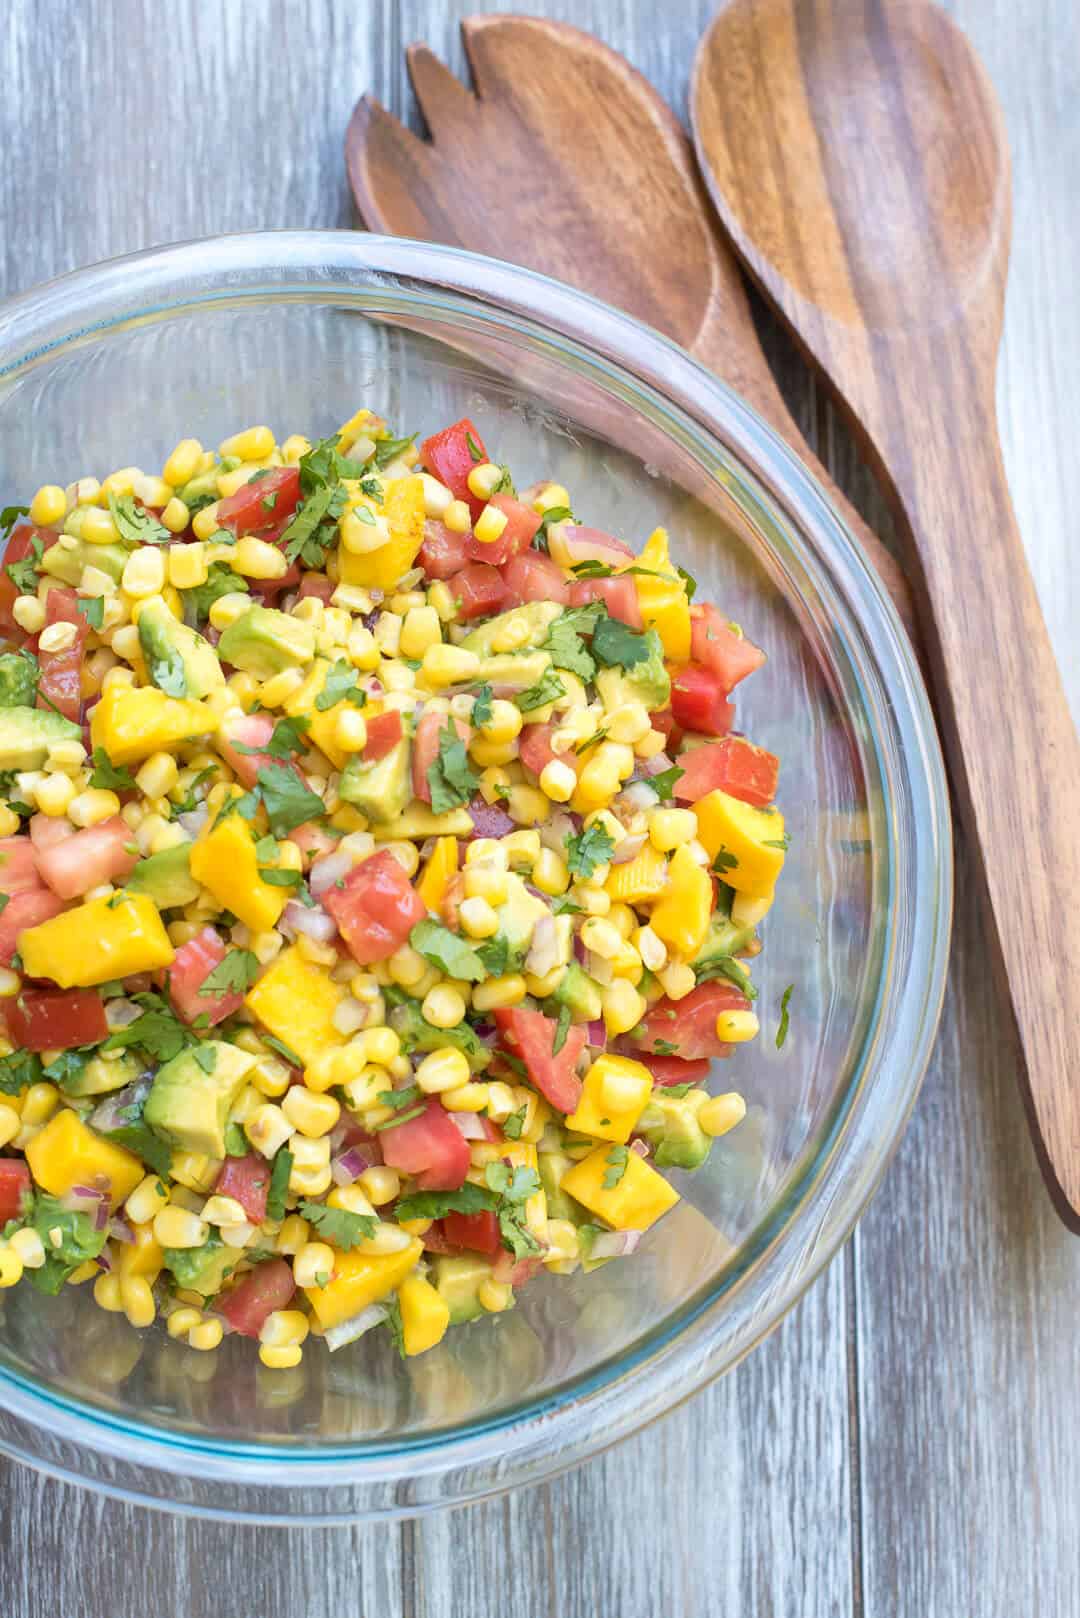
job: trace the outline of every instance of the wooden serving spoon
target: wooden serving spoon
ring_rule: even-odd
[[[842,494],[807,445],[783,400],[759,342],[738,267],[713,218],[685,134],[666,104],[625,59],[592,37],[568,25],[521,17],[491,16],[466,19],[461,29],[478,93],[472,93],[423,45],[408,50],[409,71],[433,141],[419,140],[369,95],[357,103],[346,136],[346,160],[357,207],[368,226],[379,231],[474,249],[552,275],[617,305],[674,338],[750,402],[800,456],[827,491],[876,567],[914,639],[915,622],[909,585],[897,563]]]
[[[691,90],[698,155],[724,225],[736,249],[830,380],[889,486],[911,549],[910,564],[960,802],[984,856],[993,915],[1026,1063],[1028,1116],[1048,1184],[1065,1222],[1080,1230],[1080,748],[1011,506],[998,442],[994,382],[1010,239],[1010,181],[1005,132],[992,89],[965,36],[930,0],[880,5],[853,0],[727,0],[699,48]]]

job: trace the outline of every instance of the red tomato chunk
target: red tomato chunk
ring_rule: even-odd
[[[214,1188],[216,1193],[231,1197],[241,1205],[249,1221],[257,1225],[265,1221],[267,1197],[271,1170],[266,1160],[252,1151],[247,1156],[226,1158]]]
[[[729,736],[718,741],[698,747],[680,755],[677,762],[685,773],[674,785],[674,797],[691,804],[717,788],[757,807],[766,807],[775,800],[780,762],[775,755],[750,743],[741,737]]]
[[[53,1049],[67,1049],[100,1043],[109,1034],[101,995],[97,990],[43,991],[24,990],[15,1000],[4,1006],[4,1015],[11,1040],[16,1046],[37,1052]]]
[[[571,1026],[560,1049],[556,1052],[554,1047],[558,1023],[540,1012],[519,1008],[500,1008],[493,1014],[504,1048],[524,1062],[531,1082],[560,1112],[569,1113],[576,1109],[582,1090],[582,1081],[576,1076],[576,1066],[586,1041],[586,1030],[580,1026]]]
[[[169,997],[178,1015],[189,1025],[204,1016],[210,1026],[215,1025],[239,1010],[243,1003],[243,992],[231,991],[222,993],[202,989],[206,979],[226,958],[228,950],[214,927],[206,926],[192,939],[180,947],[169,970]]]
[[[214,1301],[214,1309],[236,1333],[255,1338],[270,1314],[287,1306],[296,1290],[291,1266],[284,1259],[273,1259],[258,1265],[227,1295]]]
[[[470,1165],[469,1144],[436,1097],[427,1099],[422,1113],[405,1119],[401,1124],[386,1127],[380,1132],[385,1165],[416,1176],[420,1190],[456,1190],[463,1184]]]
[[[341,887],[332,887],[323,896],[323,904],[334,919],[354,959],[362,965],[386,959],[405,943],[413,926],[426,915],[425,906],[398,862],[390,852],[382,850],[352,868]]]

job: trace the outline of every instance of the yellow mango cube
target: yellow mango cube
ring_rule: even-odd
[[[566,1128],[591,1137],[626,1144],[650,1098],[653,1084],[652,1075],[641,1062],[604,1052],[591,1066],[585,1075],[581,1097],[574,1112],[566,1118]],[[615,1106],[604,1095],[617,1088],[625,1105]]]
[[[577,1163],[561,1177],[560,1188],[616,1230],[646,1230],[680,1200],[678,1191],[642,1158],[627,1148],[625,1163],[620,1163],[621,1149],[604,1144]],[[604,1180],[613,1178],[617,1172],[619,1176],[615,1184],[605,1187]]]
[[[677,848],[671,859],[668,871],[668,884],[651,914],[650,926],[666,944],[685,957],[693,957],[701,946],[708,930],[713,898],[712,882],[708,871],[695,861],[687,845]]]
[[[245,1004],[267,1030],[297,1055],[305,1066],[311,1066],[324,1051],[342,1044],[342,1036],[334,1025],[333,1015],[346,992],[345,987],[334,982],[326,970],[305,960],[294,945],[282,953],[246,995]]]
[[[306,1288],[305,1293],[315,1315],[324,1328],[329,1328],[353,1316],[398,1288],[420,1259],[424,1247],[418,1238],[412,1238],[408,1247],[388,1255],[368,1255],[355,1250],[335,1253],[333,1278],[323,1287]]]
[[[339,557],[343,582],[365,588],[391,591],[405,573],[412,568],[423,541],[424,509],[423,485],[420,476],[410,475],[385,481],[383,500],[379,510],[388,520],[390,539],[376,550],[360,554],[352,553],[342,547]]]
[[[167,751],[184,741],[213,734],[218,729],[219,717],[201,702],[171,697],[153,687],[132,687],[113,685],[106,690],[92,711],[90,723],[92,748],[103,747],[114,765],[121,766],[142,761],[159,751]]]
[[[613,865],[605,884],[605,890],[613,901],[632,905],[659,897],[663,892],[667,879],[667,861],[665,855],[647,843],[635,858],[620,865]]]
[[[119,1243],[118,1273],[121,1281],[131,1278],[145,1278],[152,1286],[157,1279],[164,1264],[163,1250],[154,1236],[152,1225],[134,1226],[134,1243]]]
[[[123,1148],[110,1143],[93,1133],[70,1108],[64,1107],[27,1143],[25,1155],[36,1185],[60,1198],[77,1186],[91,1186],[98,1177],[108,1182],[112,1207],[122,1203],[144,1176],[144,1169],[139,1159]]]
[[[451,878],[456,874],[458,867],[458,842],[455,836],[439,837],[434,849],[416,886],[418,894],[429,911],[438,912],[446,894]]]
[[[306,737],[323,752],[336,769],[343,769],[349,755],[339,747],[335,739],[335,730],[338,717],[347,705],[343,702],[321,711],[315,704],[322,691],[332,664],[324,658],[318,658],[299,688],[287,698],[283,706],[289,716],[303,715],[311,721]]]
[[[266,883],[259,875],[259,863],[256,851],[257,838],[249,822],[236,813],[216,822],[209,821],[190,851],[190,870],[193,878],[208,889],[218,901],[255,933],[274,928],[287,901],[289,890]]]
[[[406,1277],[397,1293],[401,1316],[404,1350],[407,1356],[417,1355],[436,1345],[444,1336],[450,1321],[449,1306],[436,1288],[425,1278],[418,1275]]]
[[[722,850],[725,856],[719,873],[723,881],[738,892],[753,898],[769,898],[785,861],[785,822],[781,811],[759,809],[718,789],[699,799],[694,806],[698,821],[698,837],[714,865]]]
[[[666,657],[674,663],[689,662],[691,651],[691,618],[686,589],[669,558],[667,530],[657,527],[636,562],[636,566],[652,570],[652,574],[634,574],[634,584],[645,629],[654,628],[662,641]]]
[[[18,945],[27,976],[51,979],[62,988],[91,987],[136,973],[169,966],[176,955],[156,907],[147,895],[125,894],[92,900],[19,934]]]

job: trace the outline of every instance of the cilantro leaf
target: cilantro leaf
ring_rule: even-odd
[[[77,610],[86,620],[90,628],[100,631],[103,627],[104,597],[99,595],[91,597],[77,597],[75,604]]]
[[[684,585],[688,602],[692,601],[696,593],[697,585],[696,579],[683,567],[676,564],[676,571]]]
[[[453,978],[471,982],[482,982],[488,974],[480,957],[467,941],[440,923],[426,917],[414,925],[410,933],[410,944],[419,954]]]
[[[503,1122],[502,1126],[504,1134],[510,1139],[519,1140],[524,1129],[527,1115],[527,1105],[523,1105],[508,1116]]]
[[[226,1157],[246,1157],[249,1153],[250,1147],[243,1130],[239,1124],[234,1121],[229,1121],[226,1126],[224,1136]]]
[[[493,1191],[467,1181],[458,1190],[419,1192],[400,1199],[395,1206],[395,1216],[399,1223],[423,1218],[438,1219],[450,1213],[469,1215],[496,1209],[497,1199]]]
[[[445,727],[439,732],[437,757],[428,768],[427,777],[431,792],[431,805],[433,813],[442,814],[469,801],[479,785],[479,778],[470,767],[466,745],[458,734],[452,719],[448,715]]]
[[[37,590],[38,574],[38,566],[44,553],[44,546],[42,541],[35,536],[31,540],[31,553],[20,561],[5,563],[5,571],[20,594],[32,594]],[[9,510],[18,508],[5,508]]]
[[[553,667],[548,667],[536,684],[517,694],[514,700],[523,714],[548,705],[566,693],[566,687]]]
[[[396,1350],[403,1360],[406,1356],[404,1337],[404,1331],[399,1300],[396,1293],[392,1293],[384,1302],[382,1306],[385,1310],[385,1322],[391,1334]]]
[[[551,901],[552,913],[557,916],[568,913],[573,914],[581,913],[582,906],[574,899],[567,894],[554,896]]]
[[[614,839],[601,823],[595,822],[580,833],[567,841],[567,864],[571,876],[586,879],[599,867],[610,862],[615,846]]]
[[[155,650],[147,659],[147,669],[151,682],[166,695],[177,698],[185,698],[188,693],[187,673],[183,659],[177,650],[165,643],[157,642],[161,650]]]
[[[135,781],[131,772],[125,767],[114,766],[104,748],[99,746],[94,749],[92,757],[93,768],[90,780],[91,787],[121,792],[135,789]]]
[[[322,565],[332,539],[332,534],[321,535],[322,525],[334,524],[344,511],[347,497],[345,489],[339,483],[326,485],[310,494],[300,503],[293,518],[280,537],[288,561],[300,560],[307,568],[317,568]]]
[[[290,1066],[296,1069],[303,1069],[305,1064],[299,1056],[281,1040],[270,1034],[263,1032],[260,1037]]]
[[[267,1218],[276,1220],[283,1219],[285,1211],[285,1201],[294,1160],[292,1153],[282,1146],[274,1156],[267,1195],[266,1210]]]
[[[674,765],[668,769],[648,778],[648,785],[652,787],[662,801],[670,801],[673,796],[673,789],[678,780],[686,773],[679,765]]]
[[[415,441],[417,435],[414,433],[407,436],[398,438],[388,438],[377,441],[374,456],[375,464],[381,469],[404,453]]]
[[[608,667],[616,666],[628,669],[650,657],[650,650],[645,635],[633,631],[616,619],[608,617],[597,624],[592,641],[592,652],[596,662]]]
[[[763,840],[762,846],[765,846],[785,851],[790,847],[790,833],[785,833],[780,839]]]
[[[339,659],[331,667],[327,673],[322,690],[314,701],[317,711],[325,712],[343,700],[357,707],[365,707],[367,699],[366,692],[359,687],[357,672],[347,660]]]
[[[610,1190],[619,1184],[625,1174],[629,1155],[629,1147],[623,1144],[618,1144],[611,1147],[604,1161],[608,1166],[605,1171],[602,1183],[603,1189]]]
[[[559,1009],[556,1028],[553,1038],[552,1049],[552,1056],[556,1056],[565,1044],[571,1023],[572,1016],[570,1007],[562,1004]]]
[[[487,974],[494,977],[500,977],[506,974],[509,968],[511,952],[507,938],[502,934],[498,934],[475,946],[476,952]]]
[[[278,720],[268,741],[257,747],[235,742],[230,743],[237,752],[250,755],[268,755],[276,760],[286,761],[296,754],[304,752],[307,748],[306,733],[310,729],[311,719],[302,714]]]
[[[15,505],[11,505],[0,509],[0,539],[6,540],[13,528],[20,518],[29,515],[29,507]]]
[[[484,1174],[487,1186],[511,1205],[522,1205],[540,1190],[541,1184],[537,1172],[531,1168],[520,1165],[514,1166],[501,1161],[488,1164]]]
[[[675,1043],[661,1039],[655,1039],[652,1048],[654,1053],[662,1055],[672,1055],[677,1053],[678,1047]]]
[[[474,698],[474,703],[470,719],[474,726],[482,726],[491,720],[493,694],[491,684],[484,683],[477,688]]]
[[[725,847],[721,846],[712,864],[712,870],[721,875],[726,871],[736,868],[739,862],[736,856],[729,851]]]
[[[467,447],[471,458],[476,463],[481,463],[484,459],[484,452],[470,431],[466,430],[465,437]]]
[[[542,649],[550,653],[553,666],[565,669],[588,681],[594,677],[596,665],[583,643],[581,636],[594,632],[599,622],[607,616],[604,602],[593,602],[581,607],[566,609],[551,624]]]
[[[201,806],[202,800],[196,796],[199,787],[218,774],[217,769],[215,765],[210,765],[198,773],[189,784],[184,799],[175,805],[175,814],[188,813]],[[92,784],[100,784],[92,780]]]
[[[295,888],[304,888],[304,879],[301,872],[289,868],[277,867],[259,867],[258,872],[259,878],[268,885]],[[305,899],[309,906],[314,904],[314,901]],[[303,894],[297,896],[303,898]]]
[[[729,980],[749,1001],[757,998],[757,990],[748,973],[733,956],[714,956],[694,969],[698,984],[718,978]]]
[[[59,1199],[39,1191],[27,1222],[40,1236],[46,1255],[44,1264],[26,1272],[28,1278],[37,1289],[49,1295],[56,1295],[70,1274],[83,1263],[97,1256],[105,1246],[106,1229],[96,1230],[94,1221],[87,1213],[66,1210]]]
[[[344,1209],[334,1208],[322,1203],[301,1200],[297,1209],[315,1228],[323,1239],[340,1251],[348,1251],[374,1236],[381,1222],[376,1215],[359,1215]]]
[[[783,992],[780,1005],[780,1017],[774,1044],[778,1050],[782,1048],[787,1038],[790,1024],[789,1007],[791,998],[794,991],[794,984],[789,984]]]
[[[94,1048],[93,1046],[76,1049],[63,1050],[55,1060],[42,1068],[42,1078],[65,1088],[80,1078],[84,1072]]]
[[[206,975],[199,992],[221,998],[234,993],[245,993],[254,982],[259,970],[259,961],[252,951],[244,949],[231,949],[219,963]]]
[[[132,1152],[142,1160],[163,1179],[167,1179],[171,1169],[172,1147],[148,1125],[142,1122],[141,1109],[137,1120],[108,1131],[102,1131],[103,1138]]]
[[[381,1105],[386,1106],[397,1112],[411,1106],[421,1098],[422,1094],[418,1084],[413,1084],[398,1090],[390,1090],[378,1093],[378,1100]]]
[[[162,545],[171,543],[174,537],[152,513],[137,503],[133,495],[129,494],[118,496],[110,492],[108,499],[109,512],[123,542],[133,545]]]
[[[0,1094],[17,1095],[28,1085],[38,1082],[42,1072],[40,1058],[34,1053],[23,1050],[17,1050],[10,1055],[0,1059]]]
[[[272,831],[277,836],[283,836],[300,824],[323,815],[325,811],[322,799],[310,790],[291,765],[273,761],[258,770],[257,785],[268,814]],[[234,799],[234,805],[242,801]]]
[[[162,1063],[170,1060],[187,1046],[196,1042],[195,1038],[183,1023],[178,1019],[162,996],[152,991],[134,995],[135,1002],[143,1008],[140,1017],[127,1026],[112,1032],[102,1045],[103,1050],[120,1049],[135,1045],[141,1048],[152,1058]]]

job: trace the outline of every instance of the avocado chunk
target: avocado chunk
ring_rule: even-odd
[[[35,702],[39,672],[38,665],[33,657],[19,653],[5,653],[0,656],[0,707],[33,706]]]
[[[719,958],[732,956],[745,947],[755,935],[754,926],[740,926],[734,923],[723,910],[730,907],[730,890],[726,890],[729,896],[725,908],[723,898],[725,890],[722,886],[720,905],[711,918],[706,936],[692,963],[696,973],[700,976],[703,968]]]
[[[217,1293],[231,1273],[242,1255],[241,1251],[226,1245],[216,1231],[211,1231],[207,1241],[200,1247],[183,1249],[167,1248],[163,1250],[164,1266],[170,1270],[178,1287],[199,1293],[205,1298]]]
[[[523,624],[527,633],[518,646],[525,649],[539,647],[546,638],[549,626],[562,610],[558,603],[540,601],[520,605],[489,620],[466,636],[462,643],[463,648],[473,651],[485,659],[493,655],[495,642],[509,629],[516,633]]]
[[[198,699],[225,685],[225,678],[216,651],[201,635],[174,617],[162,597],[153,597],[143,603],[138,619],[139,639],[151,681],[166,694],[174,697]]]
[[[491,1263],[480,1255],[464,1254],[459,1256],[443,1254],[434,1259],[434,1285],[449,1308],[451,1324],[461,1324],[476,1318],[484,1312],[478,1298],[478,1290],[484,1280],[490,1278],[492,1271]]]
[[[49,749],[59,742],[82,739],[81,727],[54,711],[19,705],[0,709],[0,771],[27,771],[39,769],[44,765]]]
[[[713,1140],[703,1132],[697,1120],[697,1114],[708,1099],[708,1092],[697,1089],[689,1090],[685,1096],[672,1096],[663,1088],[655,1089],[637,1127],[652,1149],[656,1167],[698,1168],[707,1160]]]
[[[45,550],[39,565],[40,571],[73,587],[79,586],[85,566],[91,565],[103,572],[118,584],[130,552],[121,544],[96,545],[80,539],[70,548],[57,543]]]
[[[115,1059],[105,1060],[101,1055],[93,1055],[87,1060],[79,1073],[68,1077],[61,1081],[61,1087],[67,1096],[82,1098],[105,1094],[121,1089],[134,1082],[142,1071],[143,1064],[131,1052],[121,1051]]]
[[[464,1021],[451,1029],[439,1029],[425,1019],[419,1002],[393,987],[383,992],[391,1007],[388,1017],[389,1026],[397,1033],[406,1051],[418,1051],[426,1053],[448,1046],[461,1050],[466,1057],[473,1072],[480,1071],[489,1066],[490,1054],[469,1023]]]
[[[200,886],[190,875],[190,843],[182,843],[140,860],[129,876],[125,885],[129,891],[147,894],[161,910],[184,906],[199,898]]]
[[[365,763],[361,755],[355,753],[349,757],[340,779],[339,794],[343,800],[354,805],[370,820],[378,824],[387,824],[401,814],[412,797],[411,758],[411,742],[404,735],[381,760]]]
[[[499,928],[490,941],[495,945],[504,940],[507,950],[507,970],[512,971],[520,967],[529,951],[535,926],[539,920],[549,914],[548,905],[528,891],[520,878],[510,877],[507,899],[495,909]]]
[[[651,711],[666,707],[670,699],[671,688],[669,675],[664,665],[664,648],[659,636],[655,630],[649,629],[644,638],[649,650],[649,656],[626,669],[612,667],[599,669],[595,680],[607,713],[632,702],[641,702]]]
[[[601,987],[575,960],[568,964],[565,975],[549,997],[558,1007],[568,1007],[575,1022],[586,1022],[598,1019],[602,1014]]]
[[[542,650],[512,654],[501,654],[488,656],[482,661],[480,670],[476,678],[488,683],[523,691],[539,683],[551,663],[550,655]]]
[[[301,667],[311,662],[315,654],[315,632],[313,626],[276,609],[253,606],[232,623],[221,636],[217,650],[222,660],[264,681],[287,669]]]
[[[538,1152],[538,1173],[546,1196],[548,1217],[567,1220],[577,1225],[587,1217],[582,1207],[571,1197],[560,1189],[560,1183],[563,1177],[574,1165],[574,1160],[562,1151]]]
[[[188,1048],[159,1068],[145,1107],[144,1120],[180,1150],[220,1159],[225,1158],[225,1128],[230,1110],[256,1057],[222,1041],[204,1041],[195,1047]]]
[[[177,492],[179,497],[185,504],[192,515],[219,499],[218,481],[219,477],[235,469],[242,463],[239,457],[222,457],[210,469],[195,476]]]

